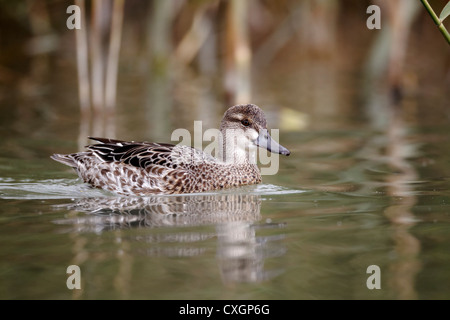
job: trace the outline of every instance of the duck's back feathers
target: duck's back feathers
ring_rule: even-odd
[[[118,140],[98,138],[89,138],[101,143],[87,146],[85,147],[93,152],[92,153],[100,159],[106,162],[117,162],[130,165],[136,167],[145,169],[153,165],[157,165],[175,169],[177,166],[173,158],[176,153],[174,150],[177,146],[171,144],[143,142],[129,142]]]

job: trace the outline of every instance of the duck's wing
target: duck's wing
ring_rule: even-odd
[[[173,162],[172,155],[175,145],[162,143],[138,142],[130,141],[132,142],[111,139],[99,138],[95,138],[89,137],[91,139],[101,143],[86,146],[86,148],[93,152],[94,155],[106,162],[118,162],[142,168],[146,168],[152,165],[158,165],[170,168],[176,168],[176,164]]]
[[[205,154],[201,151],[190,147],[163,143],[139,142],[130,142],[118,140],[101,138],[93,138],[89,138],[100,143],[87,146],[97,157],[107,162],[118,162],[142,168],[147,168],[151,166],[162,166],[167,168],[176,169],[181,165],[186,167],[187,164],[192,164],[196,162],[215,161],[213,157]]]

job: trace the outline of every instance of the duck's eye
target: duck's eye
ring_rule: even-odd
[[[242,125],[246,127],[248,127],[250,125],[250,121],[246,119],[243,119],[241,122]]]

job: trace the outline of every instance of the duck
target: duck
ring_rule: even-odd
[[[69,154],[52,154],[51,159],[73,168],[81,179],[92,187],[109,191],[121,195],[147,196],[152,195],[198,193],[262,183],[262,177],[256,161],[256,151],[258,147],[266,149],[273,153],[289,156],[290,151],[272,139],[268,131],[266,118],[262,110],[254,104],[242,104],[229,107],[224,114],[220,124],[218,139],[217,157],[189,146],[164,143],[125,141],[107,138],[88,137],[96,143],[86,146],[86,151]]]

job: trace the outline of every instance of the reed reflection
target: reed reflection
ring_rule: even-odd
[[[383,185],[386,193],[391,199],[390,204],[385,208],[384,214],[392,226],[393,259],[389,266],[389,278],[388,285],[395,293],[397,299],[417,299],[418,295],[416,287],[417,278],[422,268],[422,263],[419,257],[421,250],[421,242],[411,231],[418,221],[414,214],[413,209],[418,200],[414,185],[418,180],[420,176],[416,169],[409,160],[418,155],[417,147],[411,137],[411,129],[405,120],[407,100],[393,94],[393,86],[386,88],[380,88],[381,95],[377,96],[373,95],[368,98],[367,109],[374,111],[374,107],[378,108],[377,112],[369,112],[372,127],[376,129],[383,129],[382,139],[373,139],[370,143],[371,153],[390,168],[386,175]]]
[[[393,108],[391,115],[392,115],[387,132],[388,141],[387,144],[387,159],[390,166],[395,171],[387,177],[387,192],[393,199],[392,203],[385,210],[385,215],[392,225],[393,232],[392,237],[394,244],[394,251],[397,258],[390,266],[391,277],[389,283],[395,292],[398,299],[418,299],[418,294],[415,285],[417,277],[422,268],[422,263],[418,257],[421,251],[421,242],[411,233],[411,229],[418,221],[412,210],[417,201],[417,197],[414,191],[413,182],[417,180],[419,176],[414,167],[408,162],[408,158],[412,157],[416,151],[413,144],[408,141],[407,136],[408,127],[405,124],[402,118],[402,114]]]
[[[92,198],[76,199],[73,203],[61,205],[71,210],[73,214],[64,219],[54,220],[56,224],[69,227],[63,230],[76,238],[82,238],[87,233],[97,233],[117,231],[132,228],[148,228],[149,232],[138,232],[136,236],[124,236],[124,232],[115,232],[116,242],[121,243],[120,251],[126,243],[128,265],[132,260],[129,248],[136,241],[149,244],[143,247],[139,246],[139,254],[154,256],[185,257],[202,255],[207,251],[204,246],[204,240],[217,238],[217,259],[222,279],[225,283],[248,282],[260,282],[274,277],[282,272],[282,270],[265,270],[265,259],[283,255],[286,251],[280,241],[285,236],[277,231],[276,235],[264,236],[257,235],[262,228],[281,229],[283,225],[267,222],[261,223],[261,199],[258,194],[225,194],[192,195],[140,198],[136,197]],[[86,256],[77,251],[84,251],[89,255],[87,248],[76,246],[74,256]],[[213,230],[209,228],[199,230],[196,226],[214,226]],[[153,228],[158,228],[158,232],[151,232]],[[124,259],[118,259],[120,265]],[[161,232],[164,227],[168,229]]]

